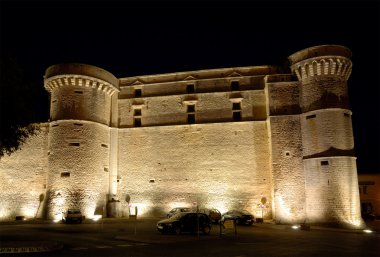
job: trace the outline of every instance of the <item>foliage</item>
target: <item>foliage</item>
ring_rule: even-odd
[[[0,158],[7,154],[9,155],[13,152],[19,149],[29,136],[33,135],[38,131],[38,127],[32,124],[38,120],[35,106],[35,102],[38,97],[35,83],[26,80],[22,69],[16,60],[9,55],[2,54],[0,60],[0,142]]]

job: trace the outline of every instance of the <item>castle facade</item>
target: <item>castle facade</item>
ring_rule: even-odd
[[[29,140],[22,150],[0,159],[1,183],[0,220],[16,216],[56,218],[68,208],[80,208],[89,219],[97,214],[110,217],[123,217],[138,211],[138,216],[161,216],[174,207],[214,207],[222,212],[232,209],[244,209],[282,224],[299,223],[333,223],[359,227],[363,225],[360,213],[359,194],[351,115],[348,99],[347,82],[351,72],[351,51],[345,47],[336,45],[323,45],[305,49],[288,56],[291,73],[274,66],[238,67],[119,78],[100,68],[82,64],[61,64],[48,67],[44,77],[44,85],[50,94],[50,121],[40,125],[40,133]]]

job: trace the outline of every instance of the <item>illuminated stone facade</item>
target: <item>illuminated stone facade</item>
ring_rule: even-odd
[[[2,192],[2,218],[17,215],[33,216],[55,218],[68,207],[79,207],[88,218],[101,211],[112,217],[128,216],[138,206],[138,214],[144,216],[161,216],[172,208],[180,206],[217,207],[221,212],[234,208],[246,209],[259,217],[263,213],[265,219],[273,219],[280,223],[336,223],[347,225],[362,226],[350,109],[348,103],[347,80],[351,72],[350,50],[342,46],[325,45],[306,49],[291,55],[289,72],[274,66],[239,67],[122,78],[118,79],[105,70],[92,66],[80,64],[55,65],[48,68],[44,78],[44,83],[51,96],[50,122],[42,125],[42,132],[25,146],[23,150],[1,160]],[[262,202],[265,207],[263,211],[258,207]],[[14,189],[19,182],[22,186]],[[20,159],[24,160],[16,166]]]

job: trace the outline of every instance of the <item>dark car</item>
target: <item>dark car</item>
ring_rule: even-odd
[[[186,233],[195,233],[199,231],[205,234],[209,234],[211,230],[211,221],[209,217],[205,213],[187,212],[180,212],[171,217],[167,219],[161,220],[157,222],[157,228],[159,232],[163,233],[173,233],[177,234]]]
[[[219,210],[218,210],[214,208],[203,208],[199,210],[199,212],[204,213],[209,216],[209,217],[213,223],[217,223],[221,220],[222,216]]]
[[[178,213],[185,212],[190,212],[191,210],[190,208],[186,207],[175,207],[177,208],[173,208],[168,214],[167,212],[167,218],[171,218],[169,217],[173,216]]]
[[[235,220],[236,224],[239,225],[239,224],[244,225],[251,225],[253,224],[255,219],[253,215],[247,211],[243,210],[230,210],[222,215],[222,222],[225,220]]]

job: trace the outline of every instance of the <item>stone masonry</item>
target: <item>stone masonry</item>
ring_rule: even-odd
[[[51,96],[50,121],[40,125],[42,131],[26,143],[22,150],[3,158],[0,163],[1,189],[0,219],[13,219],[16,215],[56,219],[68,208],[80,208],[88,219],[99,213],[109,217],[126,217],[137,210],[140,216],[162,216],[173,207],[186,206],[194,208],[213,207],[223,212],[232,209],[246,209],[259,218],[273,219],[278,223],[331,223],[354,227],[362,227],[351,115],[347,91],[347,81],[351,72],[351,51],[345,47],[336,45],[323,45],[305,49],[289,56],[290,66],[288,70],[273,66],[256,66],[203,70],[123,78],[118,78],[103,69],[83,64],[62,64],[49,67],[44,77],[44,84]]]

